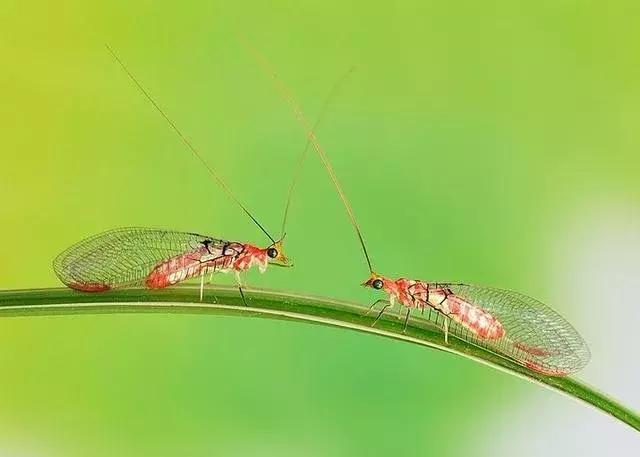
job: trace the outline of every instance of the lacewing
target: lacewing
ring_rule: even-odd
[[[256,265],[262,273],[270,262],[284,266],[291,265],[282,252],[282,244],[279,240],[264,249],[249,243],[227,241],[198,234],[146,228],[118,228],[93,236],[77,243],[60,254],[53,262],[54,271],[62,282],[69,287],[84,292],[101,292],[121,288],[139,286],[155,289],[170,286],[195,277],[202,277],[200,295],[202,300],[205,275],[220,272],[225,273],[233,270],[237,275],[238,286],[243,298],[242,285],[239,274]]]
[[[405,332],[411,311],[417,310],[423,313],[429,311],[429,319],[433,320],[431,313],[435,315],[435,323],[442,326],[446,345],[450,334],[463,340],[490,350],[542,374],[553,376],[563,376],[582,369],[590,359],[589,349],[580,335],[560,314],[534,298],[513,291],[456,283],[444,283],[402,278],[394,279],[375,273],[359,226],[353,211],[327,155],[319,143],[314,129],[310,128],[305,116],[289,90],[278,77],[270,64],[247,40],[242,40],[253,54],[265,73],[270,76],[282,97],[290,107],[327,171],[345,208],[363,251],[370,275],[362,285],[383,291],[387,298],[375,301],[367,313],[380,303],[384,304],[372,324],[376,323],[386,310],[398,303],[405,309]]]

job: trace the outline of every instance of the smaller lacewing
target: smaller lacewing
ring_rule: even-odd
[[[241,274],[255,265],[263,273],[269,264],[281,266],[292,266],[283,252],[283,241],[288,211],[295,186],[300,174],[301,166],[297,166],[287,197],[282,224],[282,238],[275,240],[244,205],[238,200],[227,185],[125,65],[111,48],[107,46],[109,52],[136,86],[175,132],[187,148],[201,163],[216,182],[269,239],[271,243],[263,248],[250,243],[223,240],[199,234],[147,228],[121,228],[108,231],[83,240],[64,251],[53,262],[54,271],[60,280],[69,287],[84,292],[100,292],[121,288],[139,286],[150,288],[164,288],[192,278],[200,277],[200,299],[203,299],[204,279],[207,274],[234,271],[240,293],[245,304]],[[325,100],[323,112],[340,82],[338,81]],[[306,155],[308,141],[302,156]]]
[[[435,282],[402,278],[392,279],[374,272],[362,233],[353,211],[327,155],[317,140],[315,129],[311,129],[302,111],[288,89],[278,77],[268,61],[244,38],[245,44],[275,85],[301,125],[327,171],[345,208],[363,252],[371,276],[361,285],[385,292],[386,298],[373,302],[367,314],[377,305],[383,305],[371,325],[375,325],[385,312],[397,302],[405,309],[404,321],[405,331],[411,311],[429,312],[428,319],[442,326],[446,345],[450,335],[490,350],[542,374],[553,376],[563,376],[581,369],[589,362],[590,354],[587,345],[575,329],[561,316],[549,307],[537,300],[517,292],[468,284]]]

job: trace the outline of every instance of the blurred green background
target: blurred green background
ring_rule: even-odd
[[[313,121],[333,83],[352,65],[357,69],[343,85],[318,132],[359,218],[377,270],[386,274],[436,280],[460,280],[516,289],[547,301],[576,325],[592,347],[594,358],[582,375],[638,409],[636,351],[639,236],[640,7],[633,1],[459,1],[345,2],[332,1],[210,2],[29,2],[0,0],[0,105],[1,289],[58,286],[50,265],[54,255],[85,236],[119,226],[149,226],[192,231],[264,244],[266,240],[209,178],[109,56],[103,44],[109,43],[265,225],[276,233],[293,168],[306,138],[272,85],[235,37],[242,32],[269,58]],[[223,317],[123,316],[0,319],[0,456],[199,456],[568,455],[595,455],[615,441],[619,456],[639,443],[625,427],[566,398],[454,356],[346,331],[289,323]],[[368,272],[345,213],[315,155],[310,156],[293,204],[287,240],[296,268],[249,275],[250,285],[307,292],[370,303],[375,294],[358,286]]]

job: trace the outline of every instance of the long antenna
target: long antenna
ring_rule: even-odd
[[[170,118],[129,70],[126,66],[109,45],[105,45],[109,52],[128,76],[157,111],[158,111],[171,127],[186,146],[208,171],[211,176],[221,187],[228,195],[244,212],[271,241],[273,243],[277,242],[275,240],[241,202],[237,198],[223,180],[201,155],[177,126]]]
[[[309,124],[299,106],[284,83],[278,78],[277,74],[268,60],[255,49],[247,39],[240,35],[239,38],[248,49],[260,65],[265,73],[271,78],[280,94],[292,109],[297,120],[305,131],[309,140],[323,163],[333,182],[346,210],[360,242],[370,272],[374,272],[371,263],[361,231],[349,202],[338,180],[335,172],[326,154],[320,145],[314,132],[309,126]]]
[[[304,150],[297,163],[293,178],[288,191],[283,217],[281,232],[281,236],[284,236],[290,206],[293,194],[302,171],[307,155],[309,148],[312,143],[308,137]],[[313,127],[313,131],[317,132],[319,126],[324,119],[329,105],[332,100],[337,93],[342,84],[351,74],[354,71],[355,67],[351,67],[340,79],[336,81],[325,99],[318,117]]]

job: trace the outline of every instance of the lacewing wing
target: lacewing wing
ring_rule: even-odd
[[[548,375],[561,376],[578,371],[586,365],[590,358],[590,352],[585,342],[573,326],[558,313],[538,300],[517,292],[489,287],[461,284],[439,283],[430,291],[429,302],[431,307],[451,318],[452,324],[449,328],[450,334],[471,343],[508,357],[529,368]]]
[[[66,285],[77,290],[92,292],[135,286],[143,286],[151,288],[160,288],[210,272],[228,269],[231,261],[244,246],[239,243],[229,242],[198,234],[145,228],[121,228],[108,231],[88,238],[75,244],[56,257],[53,263],[54,270],[59,279]]]

